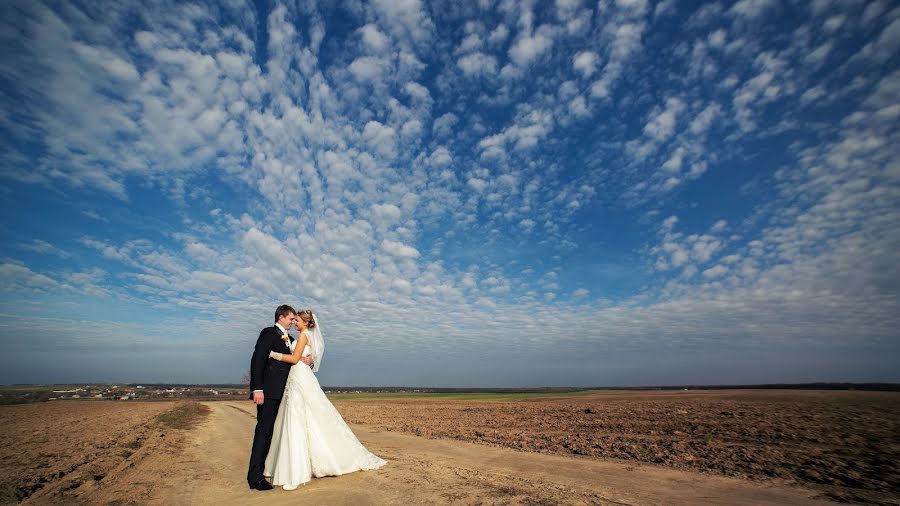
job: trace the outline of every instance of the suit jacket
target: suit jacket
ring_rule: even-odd
[[[285,388],[291,364],[272,359],[268,356],[270,351],[290,354],[290,350],[287,344],[281,339],[282,331],[275,326],[265,328],[261,331],[257,340],[251,360],[250,399],[254,390],[262,390],[266,399],[281,399]]]

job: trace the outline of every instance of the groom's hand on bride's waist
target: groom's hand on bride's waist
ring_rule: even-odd
[[[308,356],[304,356],[299,359],[303,362],[303,363],[309,366],[312,366],[314,362],[313,361],[312,357]]]

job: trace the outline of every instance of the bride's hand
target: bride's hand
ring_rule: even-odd
[[[269,357],[278,361],[282,361],[283,355],[283,354],[278,352],[270,351],[269,356]]]

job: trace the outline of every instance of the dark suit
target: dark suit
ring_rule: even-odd
[[[291,366],[290,364],[269,358],[269,351],[290,354],[290,349],[281,337],[283,333],[277,326],[264,328],[260,333],[251,360],[250,398],[252,399],[254,390],[262,390],[264,395],[264,403],[257,406],[257,422],[254,435],[247,478],[251,485],[262,480],[265,462],[271,442],[275,420]]]

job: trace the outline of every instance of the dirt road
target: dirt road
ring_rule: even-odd
[[[171,504],[293,504],[299,501],[315,504],[544,504],[732,504],[828,504],[812,499],[814,493],[800,489],[614,461],[535,454],[450,440],[434,440],[390,432],[373,431],[361,426],[353,426],[354,431],[370,450],[389,461],[389,465],[380,470],[315,480],[291,493],[278,489],[266,492],[250,491],[245,484],[247,457],[255,421],[252,403],[208,403],[212,411],[207,420],[193,431],[183,457],[172,461],[159,482],[147,502]]]

